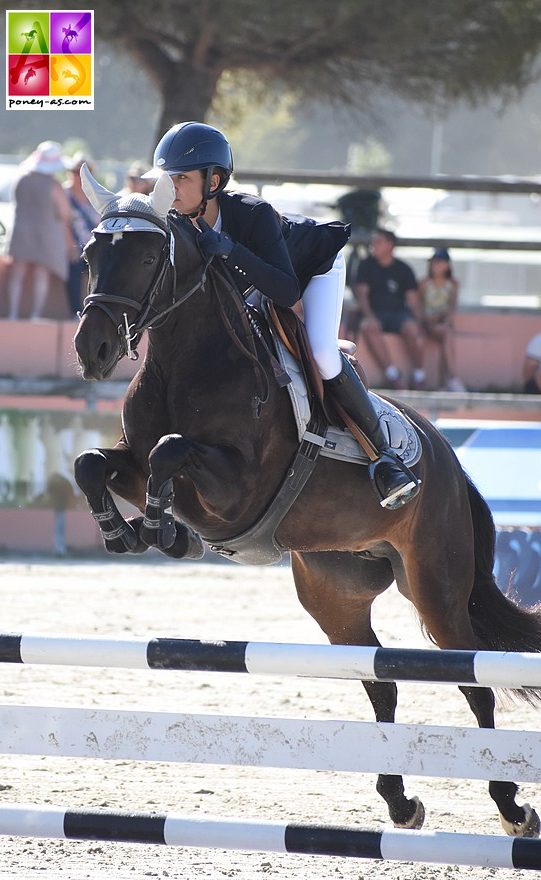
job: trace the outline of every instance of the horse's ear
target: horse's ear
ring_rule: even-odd
[[[150,205],[157,214],[165,219],[175,199],[175,188],[172,180],[170,176],[167,172],[164,172],[157,178],[155,186],[150,195]]]
[[[118,196],[104,187],[94,178],[89,169],[87,164],[83,163],[80,170],[82,188],[89,201],[99,214],[102,215],[107,205]]]

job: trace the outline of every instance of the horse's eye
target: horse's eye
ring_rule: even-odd
[[[151,255],[145,257],[143,261],[145,265],[151,265],[156,261],[156,257]]]

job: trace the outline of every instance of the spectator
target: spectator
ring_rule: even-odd
[[[459,285],[453,274],[449,252],[445,249],[436,249],[428,262],[428,275],[419,284],[421,323],[426,336],[436,342],[440,349],[440,379],[441,387],[448,391],[461,392],[465,391],[465,386],[456,374],[455,361],[453,319],[458,300]]]
[[[409,265],[393,256],[397,237],[389,230],[378,228],[371,235],[371,254],[359,263],[356,280],[353,286],[353,292],[358,302],[361,315],[361,332],[371,353],[382,370],[391,387],[402,390],[407,387],[399,369],[392,361],[383,334],[388,333],[399,334],[403,340],[413,364],[411,387],[418,390],[425,387],[425,372],[423,367],[424,345],[420,325],[415,313],[418,309],[418,295],[416,279]]]
[[[141,161],[134,161],[127,170],[124,186],[122,190],[118,194],[124,196],[135,193],[149,194],[153,188],[155,181],[152,179],[143,179],[143,175],[151,170],[151,166]]]
[[[90,204],[82,189],[80,175],[81,166],[86,162],[92,171],[92,163],[84,154],[79,152],[67,163],[68,178],[63,187],[69,202],[71,213],[71,230],[76,246],[70,257],[68,282],[67,287],[68,306],[72,317],[76,317],[81,305],[82,282],[88,280],[88,267],[81,255],[82,250],[91,237],[92,229],[99,223],[99,215]]]
[[[15,212],[14,223],[8,250],[12,260],[7,282],[7,289],[9,304],[9,319],[16,319],[19,314],[23,286],[27,272],[31,272],[33,302],[31,320],[42,316],[52,276],[56,276],[66,283],[68,275],[68,256],[74,247],[74,241],[71,233],[69,204],[60,184],[54,177],[55,173],[64,170],[65,164],[62,158],[60,144],[52,141],[44,141],[21,165],[21,174],[14,188]]]
[[[524,382],[523,389],[523,393],[534,394],[541,394],[541,333],[537,333],[529,342],[525,354],[523,366],[523,378]]]

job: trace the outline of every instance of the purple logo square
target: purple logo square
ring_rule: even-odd
[[[92,11],[79,11],[72,12],[68,11],[56,12],[51,12],[50,19],[50,52],[58,54],[90,54],[92,50]]]

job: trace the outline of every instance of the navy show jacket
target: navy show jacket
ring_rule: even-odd
[[[222,229],[234,242],[234,246],[226,261],[227,266],[231,270],[238,288],[243,292],[252,285],[279,305],[291,306],[299,299],[308,282],[314,275],[323,274],[329,270],[337,254],[347,241],[350,234],[350,227],[340,222],[320,223],[300,215],[279,215],[267,201],[251,195],[225,191],[217,195],[222,221]]]

